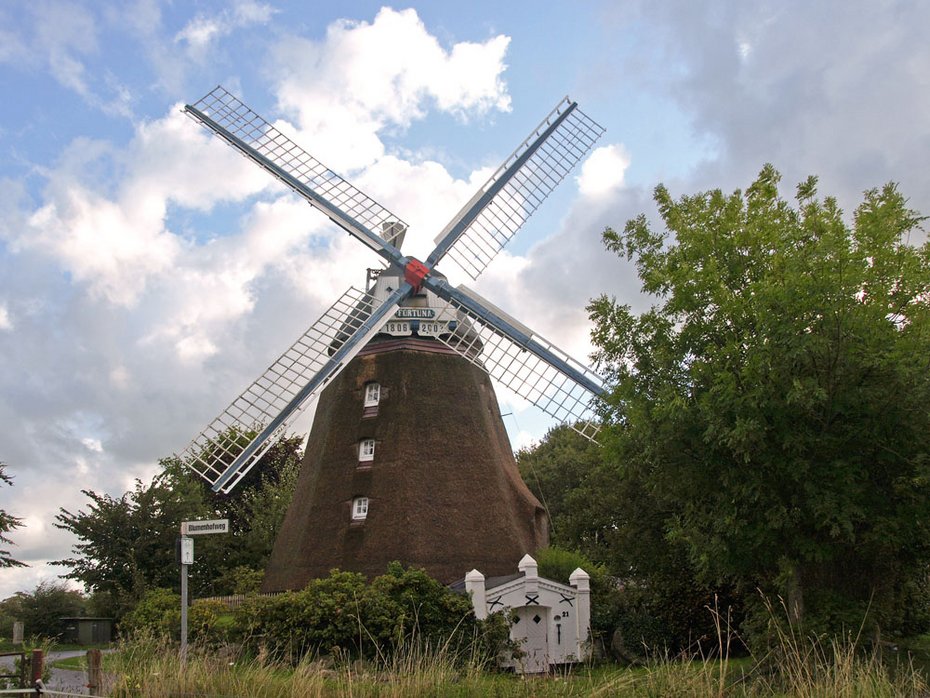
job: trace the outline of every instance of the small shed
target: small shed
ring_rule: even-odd
[[[539,673],[548,671],[551,666],[584,661],[590,654],[590,576],[578,567],[570,577],[570,586],[539,577],[537,563],[531,556],[525,555],[518,564],[519,573],[508,577],[487,578],[475,568],[465,576],[464,590],[470,594],[476,616],[482,620],[491,613],[513,609],[516,617],[511,628],[511,637],[520,647],[523,656],[503,661],[503,665],[512,667],[519,673]]]
[[[112,639],[112,633],[113,619],[101,617],[66,617],[60,618],[63,630],[61,640],[66,643],[84,645],[109,643]]]

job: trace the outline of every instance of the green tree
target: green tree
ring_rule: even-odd
[[[794,616],[822,629],[855,628],[867,614],[870,625],[901,631],[915,580],[925,576],[930,552],[930,410],[930,320],[930,246],[913,246],[921,220],[893,185],[867,192],[848,226],[834,198],[818,199],[814,177],[798,186],[796,207],[778,196],[779,173],[767,165],[746,192],[707,192],[674,200],[662,185],[654,193],[666,230],[656,234],[643,215],[628,222],[622,234],[608,229],[603,236],[608,249],[635,261],[644,291],[656,297],[656,305],[639,316],[605,296],[590,303],[598,363],[609,371],[615,385],[607,401],[612,475],[618,486],[641,491],[654,509],[655,530],[682,550],[702,580],[781,593]],[[619,537],[636,528],[616,521]]]
[[[568,425],[560,425],[549,430],[540,442],[530,447],[520,449],[516,454],[517,463],[523,479],[534,494],[544,505],[550,520],[550,535],[553,545],[578,546],[582,535],[579,529],[584,525],[578,520],[585,518],[573,496],[603,461],[604,455],[598,444],[584,437]]]
[[[12,515],[0,508],[0,544],[9,545],[13,545],[12,541],[6,535],[23,525],[21,518]],[[12,553],[8,550],[0,549],[0,568],[19,567],[28,566],[13,558]],[[12,477],[5,473],[6,464],[0,461],[0,485],[12,485]]]
[[[87,602],[81,593],[67,588],[64,584],[57,582],[42,582],[31,592],[20,592],[0,602],[0,631],[6,637],[10,637],[14,621],[23,622],[26,637],[56,638],[64,630],[60,618],[84,615],[87,609]]]
[[[231,495],[216,494],[177,457],[161,459],[161,470],[148,485],[137,480],[134,489],[119,497],[83,490],[90,503],[87,509],[73,513],[62,508],[55,525],[74,534],[80,541],[73,546],[73,556],[55,563],[71,568],[64,577],[81,582],[94,596],[95,608],[119,618],[140,601],[149,589],[179,590],[179,576],[175,548],[182,520],[230,518],[231,536],[199,536],[195,542],[195,562],[189,576],[192,597],[233,593],[237,568],[263,569],[271,550],[274,536],[289,501],[300,460],[300,439],[291,436],[277,441]]]
[[[570,572],[580,565],[592,575],[592,627],[595,639],[621,659],[631,659],[647,651],[676,652],[695,648],[692,643],[714,637],[714,620],[707,607],[716,603],[739,614],[739,602],[731,588],[699,581],[683,543],[666,539],[664,523],[669,513],[640,482],[622,476],[609,431],[599,440],[608,446],[599,447],[567,426],[552,428],[539,443],[516,454],[523,478],[541,501],[546,501],[552,520],[552,540],[556,547],[537,552],[541,574],[567,583]]]
[[[134,489],[117,498],[87,490],[81,492],[92,501],[87,509],[75,513],[62,509],[57,516],[57,527],[73,533],[80,541],[73,546],[74,556],[54,563],[71,568],[63,577],[81,582],[88,591],[108,600],[111,605],[106,612],[119,618],[151,588],[172,588],[178,584],[179,575],[175,557],[175,547],[181,521],[203,517],[208,513],[200,486],[191,480],[179,475],[173,463],[162,461],[163,469],[148,486],[137,479]]]

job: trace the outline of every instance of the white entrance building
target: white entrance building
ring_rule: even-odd
[[[482,573],[474,569],[465,576],[465,590],[471,597],[476,616],[481,620],[491,613],[511,609],[515,610],[515,620],[511,628],[511,637],[519,646],[522,656],[504,661],[504,666],[512,666],[518,673],[537,673],[549,671],[549,666],[583,661],[589,656],[590,618],[590,576],[578,567],[570,577],[570,586],[539,577],[537,562],[530,556],[525,554],[518,566],[519,574],[507,577],[486,579]]]

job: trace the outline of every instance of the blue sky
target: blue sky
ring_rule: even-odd
[[[601,250],[600,232],[642,212],[655,218],[650,191],[662,181],[676,194],[747,186],[766,161],[782,171],[785,194],[810,173],[850,212],[865,189],[896,180],[916,210],[930,212],[930,50],[923,34],[930,21],[927,3],[886,1],[762,2],[418,2],[387,7],[378,3],[99,1],[48,2],[0,3],[0,266],[0,418],[7,427],[0,451],[16,486],[0,489],[0,507],[24,517],[27,526],[13,535],[16,554],[32,567],[0,573],[0,599],[61,572],[46,561],[64,557],[73,541],[52,526],[56,511],[83,507],[82,487],[119,494],[137,477],[150,478],[157,459],[180,449],[350,284],[362,285],[371,255],[179,112],[221,82],[261,114],[292,128],[305,148],[412,224],[406,251],[424,256],[435,233],[565,93],[608,130],[588,160],[562,185],[475,285],[484,296],[580,359],[589,351],[585,302],[604,292],[644,309],[631,266]],[[539,438],[551,423],[511,395],[499,395],[515,448]]]

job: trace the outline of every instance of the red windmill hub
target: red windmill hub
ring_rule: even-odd
[[[411,285],[416,293],[419,291],[422,285],[423,281],[429,274],[429,268],[417,259],[411,258],[408,262],[404,270],[404,275],[405,281]]]

